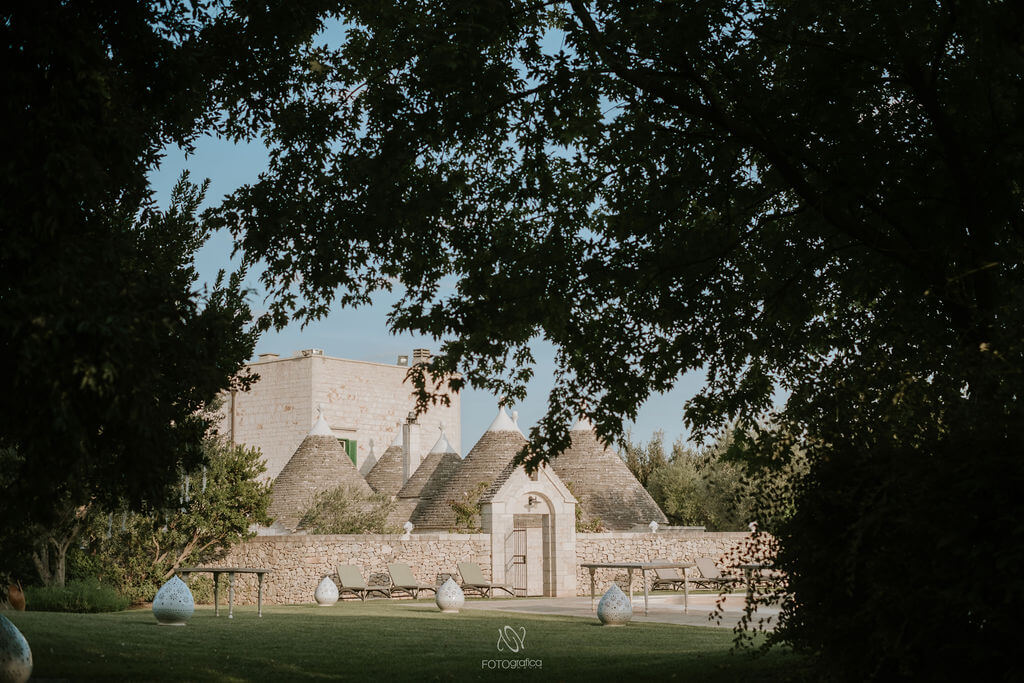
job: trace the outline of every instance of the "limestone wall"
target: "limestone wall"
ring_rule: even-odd
[[[490,567],[490,536],[483,534],[440,534],[416,534],[406,541],[399,535],[307,535],[263,536],[252,539],[233,548],[227,557],[217,562],[218,566],[261,567],[273,570],[265,579],[264,600],[266,604],[313,603],[313,593],[321,578],[329,574],[336,579],[336,564],[354,564],[362,567],[364,577],[368,583],[388,584],[387,566],[388,562],[406,562],[420,582],[437,584],[443,573],[452,573],[458,581],[457,565],[458,561],[476,561],[488,578]],[[255,604],[257,595],[255,577],[251,575],[239,575],[236,586],[236,601],[240,604]]]
[[[708,532],[694,531],[586,533],[576,533],[577,578],[576,587],[578,595],[590,595],[590,571],[578,566],[582,563],[595,562],[645,562],[661,559],[691,561],[698,557],[709,556],[721,563],[723,556],[751,536],[746,532]],[[595,583],[599,596],[614,581],[625,582],[626,570],[598,569],[595,575]],[[638,575],[634,577],[634,590],[642,590]],[[690,569],[691,577],[695,570]]]
[[[362,467],[369,452],[369,441],[373,438],[375,455],[379,458],[396,437],[396,422],[404,422],[415,402],[412,383],[405,380],[409,367],[326,357],[316,357],[312,359],[313,366],[312,399],[314,406],[323,402],[326,419],[337,436],[356,439],[358,448],[358,466]],[[452,394],[450,406],[437,405],[421,416],[411,430],[412,472],[439,437],[439,426],[443,424],[449,441],[459,453],[461,435],[459,394]]]
[[[326,419],[336,437],[357,440],[357,467],[362,467],[369,454],[369,441],[373,439],[375,456],[380,457],[396,435],[396,423],[404,421],[415,403],[411,383],[405,380],[408,367],[321,356],[266,358],[248,365],[260,378],[248,392],[225,393],[218,430],[221,434],[233,436],[235,442],[260,447],[267,463],[267,478],[272,479],[279,474],[309,431],[317,415],[317,406],[323,404]],[[460,396],[453,393],[450,406],[435,405],[412,426],[411,442],[414,465],[429,451],[439,435],[438,426],[443,424],[449,441],[457,450],[461,447]]]
[[[308,433],[316,416],[310,397],[310,386],[312,379],[312,369],[308,358],[289,358],[253,363],[248,367],[261,377],[249,391],[227,394],[220,410],[223,418],[217,427],[220,433],[233,439],[235,443],[259,447],[267,464],[266,479],[272,479],[278,475]]]
[[[324,575],[335,575],[336,564],[353,564],[361,566],[368,583],[388,584],[387,562],[407,562],[420,582],[437,584],[447,572],[457,577],[458,561],[476,561],[489,579],[491,564],[491,538],[489,534],[437,534],[413,534],[409,541],[398,535],[298,535],[257,537],[235,547],[228,556],[215,564],[222,566],[261,567],[273,570],[266,578],[264,599],[267,604],[312,603],[314,589]],[[658,559],[689,560],[708,555],[720,563],[725,554],[750,537],[744,532],[669,531],[652,534],[648,532],[582,533],[575,534],[576,556],[576,594],[589,595],[589,571],[578,566],[585,562],[638,562]],[[254,604],[256,600],[256,579],[251,575],[239,575],[235,598],[241,604]],[[597,591],[602,594],[613,581],[626,581],[625,570],[601,569],[595,575]],[[638,577],[634,576],[634,590],[642,590]]]

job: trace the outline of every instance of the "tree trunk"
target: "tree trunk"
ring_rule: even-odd
[[[51,533],[42,540],[36,542],[32,557],[33,561],[43,585],[50,586],[64,587],[66,578],[66,560],[67,552],[73,542],[77,537],[82,525],[76,521],[61,537]],[[51,545],[53,550],[52,556],[50,550]]]
[[[44,540],[42,543],[36,542],[32,555],[33,563],[44,586],[51,586],[52,574],[50,564],[48,541]]]
[[[55,550],[54,555],[54,573],[55,585],[62,587],[65,585],[66,571],[66,555],[71,543],[77,535],[77,525],[71,534],[63,539],[59,543],[54,541]]]

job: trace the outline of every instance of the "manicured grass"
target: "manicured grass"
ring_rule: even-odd
[[[634,623],[622,628],[601,627],[595,619],[469,611],[454,615],[442,615],[430,601],[382,601],[348,602],[327,608],[312,606],[269,606],[260,620],[252,607],[236,608],[234,619],[214,618],[212,608],[199,607],[186,627],[158,626],[149,609],[105,614],[4,612],[26,636],[34,653],[34,678],[148,680],[219,680],[224,681],[386,679],[467,680],[602,680],[609,679],[729,681],[794,680],[804,672],[802,659],[781,651],[757,658],[730,651],[732,632],[722,629]],[[523,651],[516,653],[497,651],[498,632],[504,625],[526,629]],[[540,660],[541,669],[495,670],[482,667],[482,660],[525,659]]]

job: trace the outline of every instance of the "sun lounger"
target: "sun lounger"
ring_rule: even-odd
[[[655,578],[650,585],[652,590],[666,587],[675,590],[679,590],[683,588],[685,580],[682,569],[677,568],[655,568]],[[655,563],[663,562],[668,563],[667,559],[654,559]]]
[[[503,590],[514,597],[514,590],[511,586],[489,582],[484,577],[482,571],[477,563],[473,562],[460,562],[458,565],[459,572],[462,578],[462,586],[463,590],[471,590],[476,591],[482,596],[486,598],[492,597],[495,589]]]
[[[339,581],[339,595],[343,595],[346,593],[352,593],[364,601],[369,594],[374,593],[378,593],[386,597],[390,598],[390,588],[386,586],[367,585],[359,567],[352,565],[337,565],[337,573]]]
[[[391,591],[401,591],[410,595],[413,599],[417,599],[419,591],[433,591],[436,595],[437,587],[433,585],[423,584],[418,582],[413,574],[411,569],[408,564],[402,563],[388,563],[388,569],[392,582]]]
[[[693,579],[694,585],[699,587],[714,588],[726,588],[731,592],[733,587],[742,584],[742,579],[737,577],[732,577],[723,575],[718,567],[710,557],[701,557],[694,560],[700,576]]]

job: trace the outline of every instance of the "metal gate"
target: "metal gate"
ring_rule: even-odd
[[[527,596],[527,541],[525,528],[514,528],[506,540],[506,558],[505,575],[510,582],[517,597]]]

